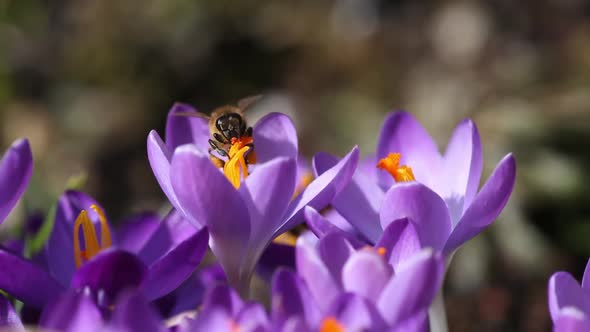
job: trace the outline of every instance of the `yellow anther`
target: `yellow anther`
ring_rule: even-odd
[[[93,210],[98,214],[101,226],[101,243],[99,244],[98,238],[95,227],[88,216],[88,212],[83,209],[75,220],[73,237],[74,247],[74,255],[76,267],[79,268],[84,263],[96,255],[102,250],[111,247],[111,235],[109,226],[103,211],[97,205],[92,205],[91,208]],[[82,230],[85,250],[81,250],[80,237],[80,227]]]
[[[251,149],[251,144],[254,140],[250,137],[244,137],[241,139],[233,139],[232,144],[228,153],[228,160],[225,164],[223,170],[225,175],[235,188],[239,189],[241,183],[241,179],[248,177],[248,171],[245,154]]]
[[[290,232],[285,232],[276,237],[273,241],[274,243],[292,246],[294,247],[296,243],[298,237]]]
[[[387,251],[387,249],[383,247],[378,247],[376,250],[376,251],[380,256],[384,257],[386,255]]]
[[[340,324],[336,318],[332,317],[328,317],[323,320],[321,325],[320,328],[320,332],[344,332],[345,330],[344,326]]]
[[[404,182],[415,181],[415,177],[411,168],[405,165],[399,166],[399,163],[402,156],[398,153],[390,153],[388,156],[378,161],[377,168],[385,170],[392,175],[396,182]]]

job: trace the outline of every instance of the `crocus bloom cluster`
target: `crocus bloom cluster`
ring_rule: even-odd
[[[173,209],[163,218],[152,212],[135,215],[113,228],[107,216],[109,211],[84,192],[71,190],[64,192],[41,228],[52,227],[41,250],[32,256],[23,243],[0,248],[0,289],[8,296],[0,296],[0,326],[22,332],[29,323],[54,331],[126,331],[337,332],[350,331],[427,332],[434,323],[429,311],[440,292],[448,259],[460,245],[479,233],[499,215],[512,191],[515,177],[514,157],[507,154],[478,193],[483,163],[479,136],[474,123],[467,120],[458,125],[444,155],[417,121],[406,113],[391,113],[384,122],[376,155],[359,162],[359,149],[355,147],[341,159],[322,152],[313,157],[312,167],[299,155],[297,133],[289,116],[271,112],[253,125],[252,133],[235,138],[211,152],[209,122],[189,106],[176,103],[169,112],[164,139],[154,130],[147,137],[147,154],[152,171]],[[27,140],[19,140],[10,147],[0,162],[0,221],[4,220],[24,192],[32,172],[32,156]],[[584,278],[581,289],[568,274],[555,274],[550,283],[551,314],[562,332],[573,326],[586,326],[589,307]],[[256,271],[267,284],[269,307],[252,300],[251,280]],[[213,255],[210,259],[203,259],[209,247]]]
[[[549,309],[554,325],[554,331],[559,332],[575,332],[590,331],[590,259],[586,266],[581,284],[577,282],[573,276],[566,272],[557,272],[552,275],[549,281],[548,292]]]

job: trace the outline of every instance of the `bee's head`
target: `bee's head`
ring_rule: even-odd
[[[246,128],[245,122],[243,118],[240,114],[236,113],[228,113],[221,116],[217,119],[215,124],[217,128],[228,141],[230,141],[234,138],[239,138],[243,135]]]

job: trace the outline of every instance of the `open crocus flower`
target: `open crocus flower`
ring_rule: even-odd
[[[181,131],[168,133],[175,128],[184,128],[169,122],[167,128],[167,141],[165,145],[156,132],[152,131],[148,138],[148,155],[154,174],[171,203],[197,227],[206,226],[209,230],[211,248],[223,267],[230,283],[243,294],[248,291],[251,274],[258,260],[270,240],[303,221],[303,208],[308,205],[319,209],[329,204],[333,198],[350,180],[358,160],[358,151],[356,147],[339,162],[313,181],[295,198],[297,178],[297,136],[291,120],[285,115],[273,112],[254,124],[253,137],[258,163],[252,173],[241,179],[238,187],[228,174],[219,170],[203,147],[209,138],[200,136],[197,124],[204,125],[200,118],[189,118],[182,121],[194,121],[192,129],[180,139]],[[178,142],[188,141],[196,142],[177,147]]]
[[[92,295],[100,306],[110,306],[119,293],[127,288],[138,288],[151,301],[171,292],[189,277],[199,264],[207,249],[208,236],[206,229],[197,230],[173,212],[163,221],[153,214],[143,214],[129,220],[123,228],[112,234],[111,229],[101,208],[93,199],[81,192],[68,191],[60,198],[55,217],[53,229],[45,249],[45,263],[40,265],[0,248],[0,266],[3,272],[0,276],[0,288],[28,305],[39,308],[69,289],[82,290]]]
[[[273,281],[273,314],[278,315],[285,320],[292,316],[301,316],[310,330],[331,331],[365,330],[380,331],[413,326],[409,331],[425,331],[427,327],[427,310],[441,286],[444,272],[444,263],[441,255],[429,249],[419,249],[419,245],[415,246],[407,239],[412,234],[405,232],[413,227],[405,220],[400,220],[399,224],[409,227],[398,228],[396,224],[388,228],[378,247],[365,247],[357,250],[345,237],[338,233],[330,233],[319,240],[309,233],[305,233],[297,240],[296,253],[297,276],[293,273],[285,271],[277,273]]]
[[[477,128],[471,120],[465,120],[456,127],[444,155],[440,154],[435,142],[421,125],[409,113],[393,112],[386,118],[381,131],[376,156],[361,162],[351,182],[335,199],[332,205],[355,229],[366,242],[374,243],[388,224],[403,217],[409,217],[416,225],[422,244],[444,252],[447,256],[464,243],[484,230],[501,212],[508,200],[515,182],[515,161],[510,153],[502,159],[479,192],[478,188],[482,170],[482,150]],[[325,154],[316,158],[315,168],[316,174],[321,174],[337,162],[336,158]]]
[[[24,139],[19,139],[12,144],[0,161],[0,224],[4,221],[10,212],[23,194],[28,184],[32,174],[33,164],[32,155],[28,140]]]
[[[568,272],[557,272],[552,275],[549,281],[548,290],[548,297],[550,314],[554,324],[554,331],[561,332],[573,332],[590,331],[590,261],[588,260],[581,285]]]

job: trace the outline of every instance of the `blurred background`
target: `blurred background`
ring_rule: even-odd
[[[3,152],[14,139],[25,136],[31,140],[35,161],[34,177],[23,202],[10,218],[21,221],[25,210],[47,210],[72,177],[88,176],[84,189],[100,201],[114,220],[141,210],[161,208],[166,202],[147,162],[145,144],[148,131],[155,128],[163,136],[166,114],[175,101],[190,103],[203,112],[244,97],[262,93],[267,96],[264,109],[289,113],[297,124],[301,150],[308,157],[321,150],[341,155],[358,143],[364,156],[373,152],[384,114],[395,109],[409,110],[425,125],[443,149],[456,123],[471,116],[479,126],[484,147],[485,179],[504,154],[513,151],[519,164],[516,190],[497,224],[469,244],[454,257],[445,291],[450,331],[550,331],[546,294],[547,280],[552,271],[564,268],[580,278],[590,251],[590,176],[584,171],[590,168],[590,2],[582,0],[410,1],[360,0],[249,1],[137,0],[118,1],[80,0],[76,1],[0,0],[0,147]]]

